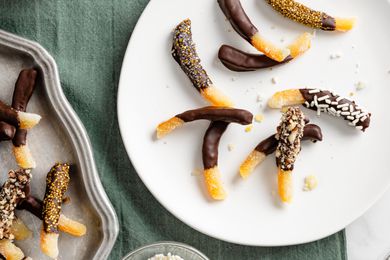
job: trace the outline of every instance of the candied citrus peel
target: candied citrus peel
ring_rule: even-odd
[[[182,126],[184,123],[185,122],[181,119],[177,117],[174,117],[158,125],[156,131],[157,129],[157,137],[158,139],[162,138],[171,132],[175,129]]]
[[[343,32],[351,30],[354,26],[356,22],[356,18],[335,18],[336,30],[339,31]]]
[[[11,228],[11,232],[14,236],[16,240],[24,240],[32,236],[32,232],[23,222],[23,221],[18,218],[16,218],[15,220],[14,218]]]
[[[5,240],[0,240],[0,254],[6,258],[4,259],[19,260],[20,260],[24,258],[24,254],[20,248],[19,248],[10,241],[12,240],[3,239]]]
[[[59,234],[57,233],[49,233],[45,232],[42,228],[40,236],[40,247],[43,253],[52,258],[52,259],[56,259],[57,258],[59,253],[58,246],[58,242]]]
[[[82,224],[65,216],[61,214],[59,219],[58,228],[61,231],[69,234],[75,236],[79,237],[85,235],[87,230],[85,225]]]
[[[31,169],[36,167],[36,165],[35,161],[27,144],[19,146],[14,146],[13,148],[13,152],[15,157],[16,163],[17,161],[18,166],[24,169]]]
[[[201,95],[213,105],[215,106],[228,107],[233,107],[234,105],[230,98],[228,97],[217,88],[214,86],[212,85],[208,87],[201,90]]]
[[[282,91],[275,93],[268,102],[268,106],[271,108],[282,108],[286,106],[289,106],[302,104],[306,101],[305,100],[301,93],[299,89],[291,89]]]
[[[241,165],[239,171],[242,178],[246,179],[252,173],[256,166],[263,162],[266,157],[267,156],[263,153],[256,150],[255,150],[251,152],[246,159]]]
[[[257,33],[252,37],[251,41],[252,45],[258,50],[263,53],[268,57],[279,62],[282,62],[286,57],[290,55],[290,50],[287,48],[279,48],[269,41],[261,37],[262,36],[258,33]]]
[[[302,34],[296,39],[296,40],[287,47],[290,51],[290,53],[291,57],[295,58],[299,56],[308,50],[311,46],[312,34],[306,32]]]
[[[204,172],[205,181],[207,190],[210,196],[215,200],[224,200],[226,197],[226,193],[223,187],[222,183],[220,179],[220,174],[219,170],[217,166],[214,167],[209,169],[205,169]]]
[[[278,191],[280,198],[282,202],[289,203],[292,201],[293,195],[293,188],[292,171],[285,171],[279,168],[278,173]]]

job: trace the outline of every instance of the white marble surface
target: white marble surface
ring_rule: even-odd
[[[347,240],[348,260],[384,260],[390,253],[390,189],[380,200],[361,217],[346,228]]]

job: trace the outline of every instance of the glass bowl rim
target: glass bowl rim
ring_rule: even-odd
[[[155,242],[150,244],[139,247],[129,253],[122,258],[122,260],[126,260],[127,258],[132,256],[146,249],[156,246],[163,246],[167,245],[174,246],[181,248],[183,248],[192,252],[199,256],[205,260],[209,260],[209,258],[197,249],[184,243],[171,241],[158,241],[160,242]]]

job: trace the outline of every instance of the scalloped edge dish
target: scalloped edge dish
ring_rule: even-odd
[[[107,259],[113,247],[119,232],[119,224],[115,211],[108,198],[101,183],[96,167],[91,144],[85,128],[66,98],[61,87],[56,63],[50,54],[42,47],[37,43],[20,37],[4,31],[0,29],[0,46],[4,46],[26,55],[30,57],[42,71],[43,87],[45,93],[55,114],[63,126],[71,141],[75,155],[78,160],[78,166],[82,174],[81,175],[85,188],[86,193],[93,209],[99,217],[99,224],[102,236],[92,259]]]

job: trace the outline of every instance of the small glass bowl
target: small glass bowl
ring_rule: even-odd
[[[131,252],[121,260],[146,260],[158,254],[163,254],[166,256],[169,252],[173,255],[177,255],[186,260],[210,260],[205,255],[196,249],[188,245],[182,243],[167,241],[158,242],[148,245],[139,248]]]

